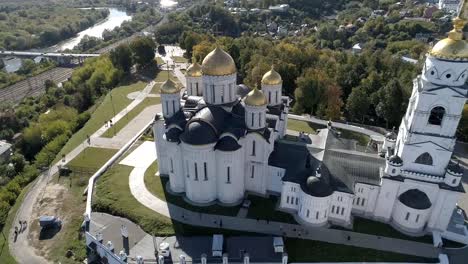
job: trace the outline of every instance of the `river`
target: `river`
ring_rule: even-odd
[[[132,20],[132,16],[127,14],[125,11],[120,10],[116,8],[108,8],[110,12],[109,16],[104,20],[85,30],[78,33],[76,37],[63,41],[58,44],[48,48],[53,51],[59,51],[67,49],[73,49],[81,40],[85,35],[101,38],[104,30],[112,30],[116,27],[120,26],[124,21]]]

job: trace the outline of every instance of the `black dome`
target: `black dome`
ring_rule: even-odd
[[[321,177],[309,176],[307,179],[306,184],[303,189],[304,192],[312,196],[317,197],[325,197],[330,195],[334,192],[333,191],[329,184],[326,183]]]
[[[397,136],[396,133],[392,132],[388,132],[385,136],[387,139],[392,140],[396,140]]]
[[[241,148],[241,145],[238,144],[237,140],[230,136],[225,136],[221,138],[216,145],[215,148],[216,149],[223,151],[235,151]]]
[[[216,142],[218,138],[213,128],[207,123],[203,121],[198,120],[189,123],[186,127],[184,132],[181,136],[182,141],[189,144],[194,145],[202,145],[214,143]]]
[[[462,167],[459,164],[452,162],[451,161],[447,167],[447,169],[450,173],[462,176],[464,171]]]
[[[244,84],[241,84],[237,86],[237,90],[236,93],[239,97],[243,98],[252,90],[249,87]]]
[[[180,134],[183,132],[179,129],[174,127],[174,128],[169,129],[165,134],[166,136],[166,140],[170,142],[180,142],[180,138],[179,140]]]
[[[397,155],[393,155],[389,158],[389,162],[396,165],[402,165],[403,163],[402,159]]]
[[[401,202],[405,205],[411,208],[420,210],[424,210],[430,208],[432,205],[427,195],[423,192],[417,189],[412,189],[402,193],[399,197],[399,201]]]

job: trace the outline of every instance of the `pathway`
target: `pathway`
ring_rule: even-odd
[[[70,152],[66,154],[66,163],[58,162],[50,167],[49,171],[42,173],[37,180],[33,182],[31,187],[23,202],[18,210],[13,223],[16,224],[20,220],[25,220],[31,223],[30,217],[32,214],[33,208],[40,195],[44,190],[51,177],[58,172],[58,166],[66,164],[80,154],[83,150],[89,146],[84,140],[83,142]],[[110,128],[103,126],[90,136],[91,140],[91,146],[106,148],[116,148],[116,145],[124,145],[131,137],[132,133],[128,133],[126,129],[131,127],[133,131],[142,124],[144,120],[148,123],[154,116],[154,112],[144,111],[137,116],[135,123],[130,123],[118,133],[114,140],[109,141],[101,140],[100,136]],[[43,264],[48,263],[43,257],[36,255],[33,248],[29,243],[27,237],[28,233],[28,229],[19,236],[16,242],[14,240],[14,225],[9,234],[9,240],[10,252],[19,263],[32,263]],[[114,124],[118,121],[145,99],[150,92],[155,82],[150,82],[135,99],[127,107],[112,118]]]
[[[146,187],[144,181],[144,174],[146,170],[156,159],[156,154],[154,150],[154,142],[146,142],[140,146],[141,150],[136,148],[135,153],[146,153],[145,160],[137,159],[133,161],[129,160],[125,162],[126,165],[135,167],[132,171],[129,178],[129,184],[132,195],[143,205],[156,212],[172,219],[188,224],[215,228],[219,228],[219,224],[222,219],[222,228],[242,231],[269,234],[322,241],[332,243],[341,244],[412,255],[434,258],[438,257],[439,250],[428,244],[386,237],[381,237],[348,231],[322,228],[311,228],[298,225],[276,222],[257,221],[253,219],[225,216],[206,214],[190,211],[166,202],[153,195]],[[135,154],[135,157],[141,157],[140,154]]]

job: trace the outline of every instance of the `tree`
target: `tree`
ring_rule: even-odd
[[[465,104],[463,109],[462,116],[458,129],[459,139],[464,141],[467,142],[468,142],[468,104]]]
[[[343,106],[343,102],[341,98],[342,94],[341,88],[335,83],[332,83],[328,85],[328,86],[325,93],[326,95],[327,101],[327,105],[325,113],[328,120],[338,120],[341,116],[341,107]]]
[[[400,83],[397,79],[392,79],[383,89],[379,91],[379,97],[380,101],[376,108],[376,112],[379,117],[383,118],[386,122],[386,127],[392,126],[397,124],[401,118],[403,113],[402,104],[403,99],[403,95]]]
[[[351,120],[358,120],[363,123],[364,119],[364,118],[367,113],[369,109],[370,103],[369,96],[363,88],[359,87],[354,89],[353,90],[347,100],[346,107],[349,117],[350,115]]]
[[[124,73],[129,73],[133,63],[132,52],[132,51],[129,46],[125,44],[121,44],[115,49],[110,52],[110,58],[115,68],[121,69]]]
[[[130,47],[132,51],[133,56],[133,60],[141,67],[143,67],[154,61],[155,55],[155,44],[153,40],[151,38],[147,37],[137,37],[130,45]]]

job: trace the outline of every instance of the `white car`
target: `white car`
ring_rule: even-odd
[[[169,257],[170,255],[170,244],[166,242],[162,242],[159,246],[159,254],[165,257]]]

